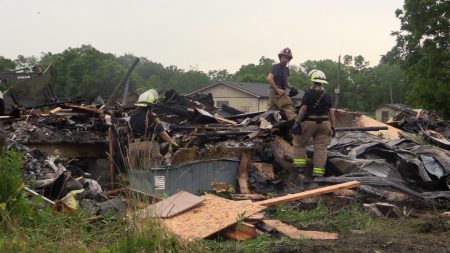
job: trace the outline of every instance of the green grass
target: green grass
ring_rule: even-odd
[[[361,230],[365,229],[373,222],[373,218],[367,213],[357,204],[352,205],[335,210],[330,209],[321,201],[319,201],[316,208],[309,210],[299,210],[298,208],[289,206],[285,204],[277,205],[273,217],[295,225],[298,227],[303,227],[307,228],[315,225],[323,231],[343,232],[347,232],[350,230]]]
[[[0,201],[5,204],[0,209],[0,252],[4,253],[15,252],[31,252],[35,253],[44,252],[140,252],[205,252],[205,247],[198,243],[188,243],[181,241],[161,227],[160,221],[156,219],[139,219],[133,216],[106,216],[94,223],[88,223],[83,220],[90,216],[81,210],[71,213],[55,214],[50,206],[39,197],[29,198],[25,196],[22,188],[23,184],[21,174],[22,161],[19,153],[11,151],[1,155],[0,160]],[[136,204],[142,201],[149,205],[149,200],[130,193],[129,199],[131,208],[135,210]]]
[[[287,237],[281,236],[276,236],[265,233],[263,234],[259,234],[256,238],[248,240],[242,241],[222,240],[203,240],[203,244],[209,248],[210,252],[217,252],[222,253],[231,252],[254,253],[277,252],[300,252],[303,246],[303,242],[298,240],[294,240]]]

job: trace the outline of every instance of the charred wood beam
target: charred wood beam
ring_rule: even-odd
[[[158,110],[163,110],[165,111],[174,113],[182,116],[189,117],[189,118],[193,116],[193,111],[191,108],[181,107],[182,106],[167,105],[162,103],[158,103],[152,106],[155,108],[155,112]]]
[[[203,130],[232,130],[237,129],[237,127],[233,127],[228,125],[224,126],[213,126],[195,125],[191,126],[175,125],[170,125],[170,129],[178,130],[191,130],[196,129]]]
[[[239,119],[243,118],[252,117],[259,115],[267,111],[260,111],[258,112],[254,112],[239,114],[231,116],[229,116],[224,118],[232,120],[235,119]]]
[[[117,95],[118,90],[124,85],[130,76],[132,72],[139,62],[141,60],[138,58],[136,58],[128,70],[128,71],[124,77],[121,81],[117,86],[113,92],[111,96],[107,102],[105,106],[106,106],[106,108],[110,107]]]
[[[388,127],[386,126],[376,126],[372,127],[345,127],[335,128],[335,131],[375,131],[388,130]]]
[[[256,131],[243,131],[239,132],[233,131],[225,131],[223,132],[202,133],[197,133],[192,135],[195,136],[220,136],[237,135],[244,135],[253,133]]]

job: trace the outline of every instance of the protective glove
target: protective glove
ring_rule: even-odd
[[[300,135],[301,133],[301,124],[300,124],[297,122],[296,122],[292,125],[291,129],[291,133],[295,135]]]
[[[331,133],[333,138],[334,138],[336,134],[335,129],[334,127],[331,127]]]
[[[178,147],[178,144],[174,141],[174,142],[170,144],[174,147]]]
[[[291,87],[288,95],[290,96],[288,97],[293,97],[297,95],[298,95],[299,92],[297,88],[293,87]]]

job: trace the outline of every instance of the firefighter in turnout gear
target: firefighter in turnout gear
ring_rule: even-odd
[[[160,164],[163,158],[160,152],[160,148],[159,141],[164,140],[173,146],[177,147],[177,144],[164,129],[157,115],[152,112],[151,107],[152,104],[156,103],[159,97],[157,91],[153,89],[151,89],[140,95],[137,103],[135,105],[138,107],[131,113],[130,120],[130,125],[132,133],[132,137],[129,143],[129,158],[130,168],[137,169],[142,169],[149,168],[152,166]]]
[[[295,109],[292,102],[290,96],[294,96],[298,94],[298,90],[289,83],[288,79],[289,73],[289,68],[286,66],[293,57],[290,48],[284,48],[279,52],[278,56],[280,63],[273,65],[271,71],[266,78],[269,83],[269,101],[268,110],[279,110],[283,112],[286,117],[288,121],[295,119],[296,115]],[[290,91],[287,94],[287,89]]]
[[[292,127],[291,131],[294,136],[293,142],[294,148],[294,158],[293,160],[294,170],[304,174],[307,181],[312,179],[312,177],[323,176],[325,173],[325,167],[327,156],[327,148],[335,134],[334,128],[335,124],[335,117],[330,96],[324,91],[324,85],[328,83],[325,75],[322,71],[314,69],[308,75],[311,82],[311,86],[305,93],[303,97],[299,113]],[[312,136],[314,144],[313,166],[311,171],[306,169],[307,158],[305,149],[308,141]]]

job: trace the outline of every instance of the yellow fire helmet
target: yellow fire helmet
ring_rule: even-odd
[[[328,83],[326,79],[325,73],[320,70],[314,69],[307,74],[312,82],[326,84]]]

